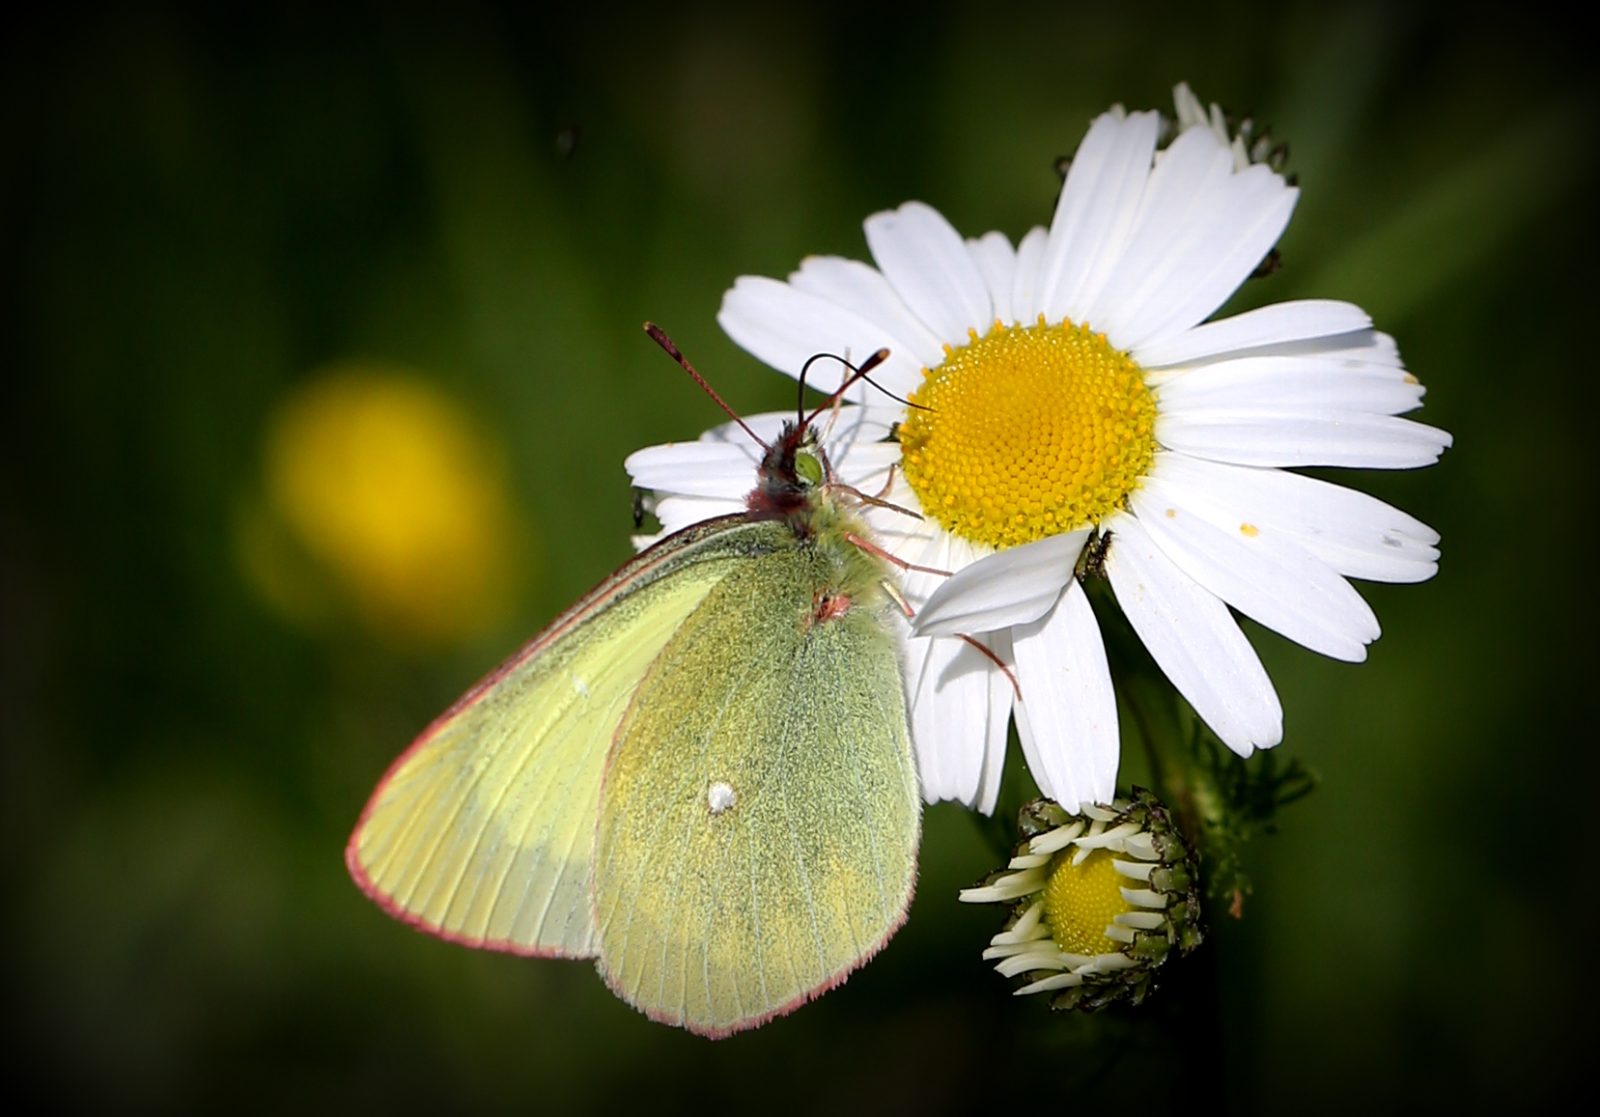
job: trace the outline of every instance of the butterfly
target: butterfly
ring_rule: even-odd
[[[457,943],[526,955],[593,959],[611,991],[653,1019],[716,1038],[754,1027],[831,989],[882,947],[904,921],[914,887],[921,804],[900,677],[894,569],[869,542],[851,493],[834,483],[814,427],[820,408],[789,423],[765,451],[745,511],[693,525],[661,540],[616,570],[436,719],[389,768],[360,817],[345,854],[354,881],[399,920]],[[663,333],[646,326],[682,367],[706,386]],[[846,386],[888,355],[865,362]]]

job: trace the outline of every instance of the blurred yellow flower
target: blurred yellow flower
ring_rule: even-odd
[[[249,577],[270,601],[297,621],[316,623],[352,607],[362,622],[397,644],[440,644],[474,635],[510,604],[512,558],[520,532],[507,490],[504,464],[495,444],[459,405],[417,375],[389,367],[358,364],[328,369],[284,400],[269,420],[263,448],[263,499],[240,518],[240,556]]]

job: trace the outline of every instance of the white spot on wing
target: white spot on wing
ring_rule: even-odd
[[[572,687],[575,692],[585,698],[590,697],[590,691],[587,683],[585,679],[577,675],[572,675]]]
[[[721,781],[714,781],[709,786],[707,792],[707,804],[711,815],[718,815],[730,808],[736,803],[737,797],[735,791],[728,783]]]

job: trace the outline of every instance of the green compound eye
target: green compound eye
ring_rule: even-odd
[[[814,487],[821,484],[824,478],[822,465],[819,459],[813,454],[805,452],[796,453],[794,464],[797,476],[804,482],[807,487]]]

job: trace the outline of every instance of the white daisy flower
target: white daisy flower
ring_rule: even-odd
[[[1447,433],[1397,416],[1420,405],[1423,389],[1361,308],[1338,301],[1298,300],[1206,322],[1273,249],[1299,193],[1210,111],[1179,85],[1176,128],[1155,112],[1111,111],[1094,120],[1070,165],[1050,228],[1033,228],[1015,245],[997,231],[964,240],[936,210],[916,201],[866,220],[866,238],[877,267],[836,257],[808,257],[787,281],[742,276],[726,295],[718,321],[738,344],[792,376],[818,351],[863,358],[883,346],[891,352],[872,380],[918,406],[908,409],[861,383],[824,441],[839,480],[871,493],[890,480],[886,499],[917,514],[867,508],[878,542],[902,561],[954,574],[907,573],[902,589],[917,611],[905,667],[924,795],[993,810],[1010,715],[1015,712],[1025,757],[1043,793],[1066,805],[1113,800],[1119,757],[1116,703],[1099,629],[1075,570],[1092,540],[1109,541],[1093,563],[1157,663],[1219,738],[1242,756],[1281,740],[1282,710],[1272,685],[1228,607],[1324,655],[1359,662],[1380,626],[1346,577],[1396,582],[1424,581],[1436,572],[1438,534],[1414,518],[1364,494],[1289,471],[1290,467],[1412,468],[1433,463],[1452,440]],[[665,530],[740,507],[759,449],[723,427],[696,443],[647,449],[627,461],[635,483],[656,493]],[[958,636],[979,638],[994,660]]]

